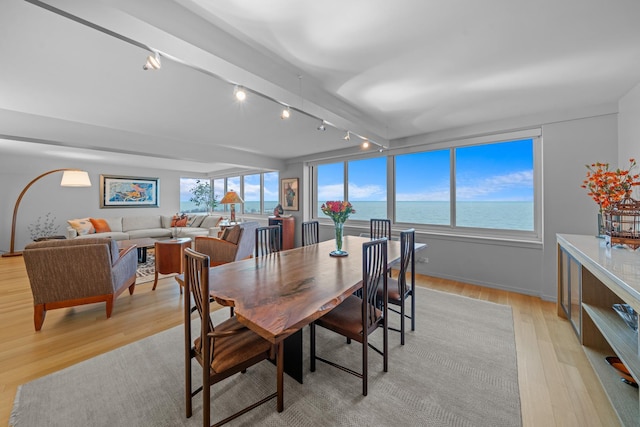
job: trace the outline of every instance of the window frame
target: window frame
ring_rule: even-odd
[[[383,156],[387,158],[387,217],[392,219],[392,226],[396,229],[415,228],[418,233],[423,233],[465,237],[472,237],[541,243],[543,234],[542,225],[543,221],[542,196],[542,133],[540,128],[539,128],[459,139],[436,143],[424,144],[387,149],[382,153],[360,154],[306,162],[310,170],[312,195],[309,208],[310,218],[330,225],[329,217],[318,215],[319,208],[318,189],[317,165],[342,162],[344,170],[344,200],[348,200],[349,183],[348,178],[348,162],[352,160]],[[486,144],[492,144],[519,140],[533,139],[533,230],[498,229],[474,227],[464,227],[456,225],[456,177],[455,162],[456,148]],[[443,149],[450,149],[450,223],[446,225],[426,224],[403,222],[396,222],[395,207],[396,203],[395,160],[397,155],[410,154]],[[368,229],[368,221],[351,219],[349,221],[351,227]]]

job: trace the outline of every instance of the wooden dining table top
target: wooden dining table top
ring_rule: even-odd
[[[362,275],[362,244],[371,239],[357,236],[344,236],[343,249],[350,254],[345,257],[333,257],[328,254],[335,249],[335,240],[330,240],[316,244],[222,265],[211,268],[209,274],[210,294],[220,305],[233,306],[238,320],[272,343],[277,343],[323,315],[338,305],[348,296],[361,287]],[[388,241],[388,265],[400,259],[400,241]],[[424,248],[426,244],[416,244],[416,249]]]

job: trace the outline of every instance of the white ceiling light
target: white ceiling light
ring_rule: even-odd
[[[320,125],[317,128],[317,130],[324,131],[326,130],[325,122],[326,121],[322,120]]]
[[[244,89],[240,86],[235,86],[234,93],[234,95],[238,101],[244,101],[246,98],[246,93]]]
[[[343,139],[346,141],[350,141],[350,131],[347,131],[346,134]]]
[[[369,146],[369,142],[368,140],[364,140],[362,144],[363,149],[364,148],[368,148]]]
[[[160,57],[158,52],[154,52],[156,53],[153,55],[149,55],[147,58],[146,62],[143,66],[143,70],[156,70],[161,68],[161,64]]]
[[[290,116],[290,109],[288,106],[287,108],[283,109],[281,113],[281,119],[288,119]]]

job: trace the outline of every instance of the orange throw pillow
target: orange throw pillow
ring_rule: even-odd
[[[188,218],[186,215],[180,216],[182,217],[175,216],[172,218],[171,227],[185,227],[187,226]]]
[[[111,230],[106,220],[102,219],[98,219],[90,218],[90,221],[94,228],[96,233],[110,232]]]

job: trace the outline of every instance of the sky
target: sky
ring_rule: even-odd
[[[533,201],[533,139],[487,144],[455,148],[457,169],[456,178],[456,192],[458,201]],[[396,201],[450,201],[450,149],[439,150],[396,156]],[[349,201],[386,201],[386,157],[371,159],[350,161],[348,167]],[[343,180],[342,163],[318,166],[318,200],[343,200]]]

